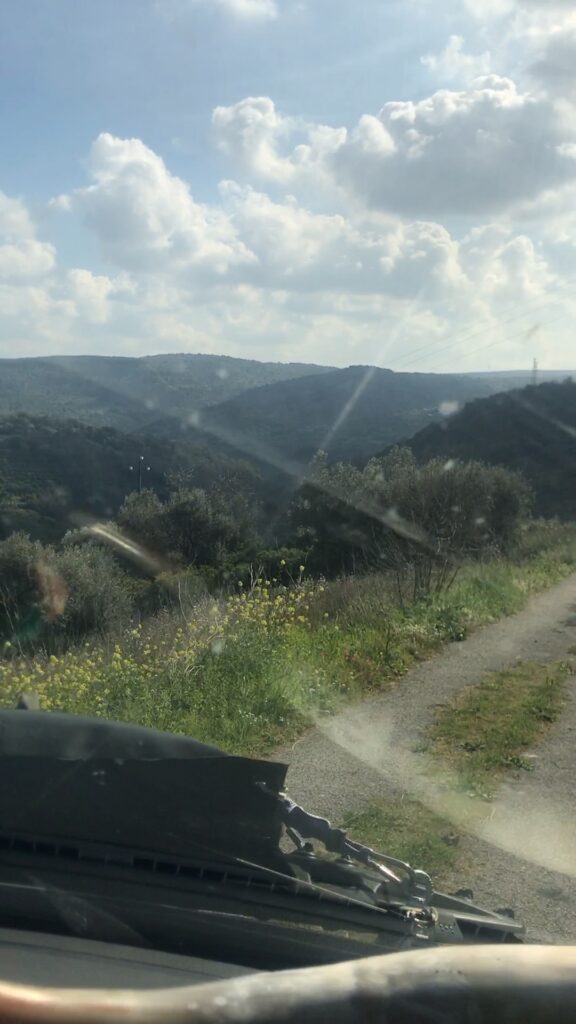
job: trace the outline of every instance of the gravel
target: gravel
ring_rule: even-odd
[[[276,758],[289,764],[288,787],[291,796],[310,810],[338,822],[377,798],[409,793],[456,822],[471,807],[468,799],[454,794],[449,775],[430,762],[421,749],[424,729],[433,721],[436,710],[464,688],[481,682],[485,676],[525,659],[545,663],[566,656],[576,643],[576,574],[530,601],[525,610],[478,631],[464,641],[451,644],[429,660],[412,668],[391,690],[321,721],[289,750],[280,751]],[[461,836],[461,873],[452,880],[455,886],[472,887],[477,902],[493,908],[509,906],[526,925],[529,941],[576,943],[576,796],[573,779],[576,766],[576,679],[571,676],[566,710],[533,755],[534,772],[521,772],[507,783],[496,801],[482,806],[475,836]]]

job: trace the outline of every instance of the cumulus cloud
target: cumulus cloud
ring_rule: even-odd
[[[378,117],[393,143],[392,152],[368,153],[353,137],[333,155],[334,174],[342,176],[357,193],[362,192],[370,204],[409,215],[484,214],[505,210],[548,189],[560,186],[576,179],[576,161],[562,149],[566,139],[551,102],[519,92],[512,81],[494,75],[477,80],[467,91],[442,90],[419,102],[404,101],[387,103]]]
[[[246,244],[257,257],[257,263],[241,273],[244,280],[256,286],[303,293],[339,291],[346,295],[369,294],[407,297],[424,290],[429,297],[450,293],[452,289],[465,287],[469,284],[459,262],[458,244],[444,227],[436,223],[418,222],[407,224],[368,219],[357,221],[340,214],[327,215],[313,212],[300,204],[293,195],[276,202],[268,194],[227,181],[221,187],[223,202]]]
[[[169,172],[162,159],[139,139],[121,139],[104,132],[93,143],[88,162],[91,184],[57,200],[59,207],[79,211],[99,238],[105,257],[127,270],[154,271],[170,268],[175,272],[192,271],[196,268],[215,274],[224,274],[233,265],[249,262],[254,258],[239,239],[232,223],[219,209],[195,202],[186,183]]]
[[[274,102],[268,97],[248,97],[231,106],[219,106],[214,109],[212,119],[216,143],[225,154],[239,160],[252,171],[263,176],[286,180],[290,174],[289,162],[278,154],[278,145],[282,138],[289,138],[296,126],[290,118],[283,117],[277,113]]]
[[[246,97],[232,106],[217,106],[213,112],[212,121],[215,140],[219,148],[249,173],[265,180],[287,185],[299,183],[313,189],[328,187],[332,184],[326,171],[326,161],[346,142],[347,128],[307,123],[279,114],[271,97]]]
[[[491,56],[488,51],[477,55],[467,54],[464,49],[464,40],[462,36],[456,35],[451,35],[444,49],[440,53],[423,56],[420,62],[436,77],[447,82],[457,80],[469,81],[477,77],[488,74],[491,70]]]
[[[297,125],[281,116],[269,98],[249,99],[214,112],[214,124],[219,145],[230,154],[241,158],[245,167],[262,178],[293,186],[309,185],[311,177],[329,177],[334,185],[346,188],[355,199],[370,206],[406,216],[435,217],[451,214],[484,215],[511,209],[546,192],[576,180],[576,159],[571,145],[576,138],[576,130],[562,122],[551,99],[519,91],[512,80],[491,74],[475,80],[468,89],[454,90],[443,89],[420,101],[387,102],[377,117],[366,113],[352,129]]]
[[[19,282],[27,282],[43,276],[53,268],[55,260],[55,251],[51,243],[40,241],[36,236],[36,229],[24,204],[20,201],[9,197],[0,192],[0,280]]]
[[[393,104],[381,116],[364,115],[352,129],[328,128],[282,118],[270,100],[252,99],[220,110],[221,145],[239,167],[239,152],[247,173],[273,181],[272,191],[251,184],[223,181],[219,201],[209,205],[197,203],[187,182],[173,175],[160,157],[140,140],[98,136],[85,165],[89,182],[59,198],[55,205],[82,219],[100,241],[104,257],[120,271],[57,267],[53,248],[41,240],[23,203],[5,198],[0,206],[0,242],[45,246],[45,273],[22,282],[0,281],[0,330],[9,354],[47,349],[137,353],[178,349],[248,355],[256,358],[301,359],[340,363],[376,360],[399,367],[407,349],[425,346],[418,369],[447,368],[458,354],[457,334],[471,324],[495,343],[502,339],[501,366],[518,357],[507,345],[500,319],[536,308],[562,280],[549,255],[555,248],[502,218],[456,229],[427,213],[413,217],[360,205],[360,189],[347,179],[338,162],[351,152],[366,165],[429,160],[430,144],[416,136],[446,132],[445,123],[456,122],[445,137],[463,139],[472,95],[479,90],[488,109],[499,98],[505,109],[497,131],[518,134],[517,117],[526,99],[499,80],[488,79],[468,90],[436,93],[423,105]],[[315,203],[311,182],[345,181],[351,201],[335,190]],[[449,346],[448,356],[435,356],[435,348]]]

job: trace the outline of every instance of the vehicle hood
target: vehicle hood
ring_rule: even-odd
[[[1,831],[142,849],[180,856],[200,856],[203,852],[250,859],[264,865],[276,862],[282,826],[274,796],[283,789],[287,765],[232,756],[196,740],[131,725],[57,713],[0,710],[0,815]]]

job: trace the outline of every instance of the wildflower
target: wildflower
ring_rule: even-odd
[[[280,562],[281,567],[286,565],[286,560],[282,559]]]

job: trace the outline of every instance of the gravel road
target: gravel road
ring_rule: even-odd
[[[288,788],[291,796],[312,811],[326,816],[336,823],[378,796],[409,793],[458,823],[470,802],[454,794],[450,778],[418,750],[426,727],[439,707],[465,687],[479,683],[488,674],[510,666],[520,659],[545,663],[565,656],[576,644],[576,575],[531,600],[522,612],[482,629],[410,670],[392,690],[322,720],[290,749],[279,752],[277,759],[289,763]],[[530,941],[576,942],[576,794],[574,784],[576,765],[576,677],[571,677],[565,711],[534,754],[535,771],[511,780],[479,819],[475,835],[461,839],[461,874],[453,879],[454,884],[474,888],[476,900],[490,907],[511,906],[527,927]]]

